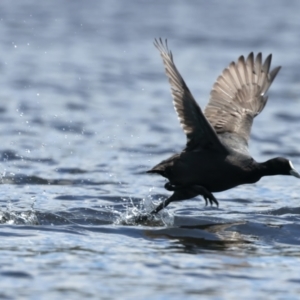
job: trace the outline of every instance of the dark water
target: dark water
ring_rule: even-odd
[[[151,208],[170,194],[162,188],[165,182],[162,177],[145,175],[145,171],[185,146],[185,138],[173,110],[169,89],[159,54],[152,44],[154,37],[167,37],[178,67],[200,105],[205,106],[213,82],[227,64],[242,54],[246,55],[251,51],[273,54],[273,66],[282,65],[282,69],[270,91],[270,100],[265,110],[254,122],[250,150],[256,160],[261,161],[277,156],[285,156],[293,161],[294,167],[300,171],[300,55],[300,1],[247,1],[148,1],[7,1],[0,1],[0,128],[1,188],[0,299],[60,299],[64,297],[70,299],[197,299],[201,296],[212,299],[299,299],[300,289],[299,267],[300,261],[300,180],[282,176],[265,178],[257,184],[239,187],[216,195],[220,203],[220,208],[205,207],[201,198],[170,205],[156,220],[143,224],[130,224],[130,216]]]

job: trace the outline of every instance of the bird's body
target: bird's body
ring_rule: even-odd
[[[197,185],[203,186],[211,192],[220,192],[234,187],[241,184],[248,183],[252,183],[258,181],[261,177],[259,173],[256,174],[251,172],[255,162],[250,158],[242,154],[238,154],[238,156],[232,155],[216,154],[212,152],[200,150],[201,151],[186,152],[182,152],[173,156],[168,159],[163,161],[151,169],[150,173],[158,173],[168,179],[171,185],[186,187]],[[246,167],[243,169],[239,168],[241,163]],[[208,164],[207,162],[213,162]]]
[[[257,182],[261,177],[275,175],[292,175],[299,178],[300,176],[293,167],[290,161],[284,158],[274,158],[262,163],[256,162],[250,155],[248,151],[248,143],[253,119],[263,110],[268,98],[266,94],[268,90],[280,69],[280,66],[270,71],[272,55],[268,56],[264,62],[260,53],[254,58],[253,52],[245,59],[242,55],[236,63],[232,62],[217,79],[212,89],[209,102],[203,114],[201,109],[196,102],[176,67],[174,63],[172,54],[167,45],[167,41],[155,40],[155,46],[159,50],[164,63],[167,76],[170,82],[174,106],[180,122],[187,137],[187,143],[185,148],[181,153],[176,154],[153,167],[148,173],[158,173],[169,180],[164,187],[168,190],[174,192],[169,198],[151,212],[155,214],[171,202],[193,198],[198,195],[202,195],[206,201],[219,205],[212,193],[227,190],[239,185]]]

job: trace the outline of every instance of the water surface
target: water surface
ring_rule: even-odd
[[[229,62],[252,52],[273,53],[273,66],[283,66],[270,91],[269,101],[264,111],[254,122],[249,150],[258,162],[277,156],[284,156],[292,160],[296,169],[300,170],[299,134],[300,128],[300,75],[299,56],[300,2],[273,1],[271,5],[257,0],[242,4],[238,1],[171,1],[50,1],[43,3],[27,0],[0,2],[0,96],[1,220],[0,273],[1,299],[60,299],[64,297],[71,299],[197,299],[201,296],[212,299],[298,299],[300,291],[299,281],[300,209],[299,195],[300,183],[297,179],[283,176],[265,178],[256,184],[242,186],[216,195],[221,207],[205,207],[202,197],[170,205],[156,220],[138,224],[130,223],[130,216],[150,209],[170,194],[163,188],[165,181],[162,177],[146,175],[145,171],[185,147],[185,138],[173,109],[169,88],[158,52],[152,44],[154,37],[168,38],[177,66],[201,107],[205,107],[213,82]]]

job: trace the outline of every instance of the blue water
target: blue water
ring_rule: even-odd
[[[283,66],[269,92],[269,101],[263,113],[256,118],[252,130],[250,152],[258,162],[277,156],[286,156],[300,172],[300,65],[299,61],[300,1],[223,1],[95,1],[59,1],[0,1],[0,172],[1,176],[0,207],[0,299],[7,299],[198,299],[202,296],[206,299],[299,299],[300,291],[300,206],[299,197],[300,181],[295,178],[281,176],[265,178],[256,184],[243,186],[215,195],[221,207],[205,207],[202,197],[172,204],[155,220],[138,224],[132,222],[131,216],[148,210],[171,194],[163,188],[165,181],[162,177],[146,175],[145,171],[185,147],[185,138],[175,114],[161,59],[152,43],[155,37],[168,38],[177,66],[201,107],[205,108],[213,82],[229,62],[252,52],[273,53],[273,66]]]

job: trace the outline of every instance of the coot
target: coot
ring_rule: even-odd
[[[166,189],[174,193],[150,213],[155,214],[172,202],[188,199],[201,195],[204,197],[206,203],[214,204],[218,206],[218,202],[212,193],[226,190],[242,184],[256,183],[262,176],[283,175],[292,175],[300,179],[299,173],[293,167],[291,161],[281,157],[274,158],[262,163],[256,162],[248,152],[248,142],[253,120],[264,108],[268,99],[267,92],[281,67],[277,67],[270,71],[272,55],[270,54],[263,63],[261,52],[255,56],[251,52],[246,59],[241,55],[236,63],[232,61],[217,79],[213,86],[208,104],[203,112],[196,102],[174,63],[172,52],[168,49],[167,40],[155,39],[154,45],[159,51],[165,67],[165,71],[170,83],[174,106],[183,129],[187,137],[186,147],[181,153],[176,154],[153,167],[148,173],[158,173],[169,180],[165,185]]]

